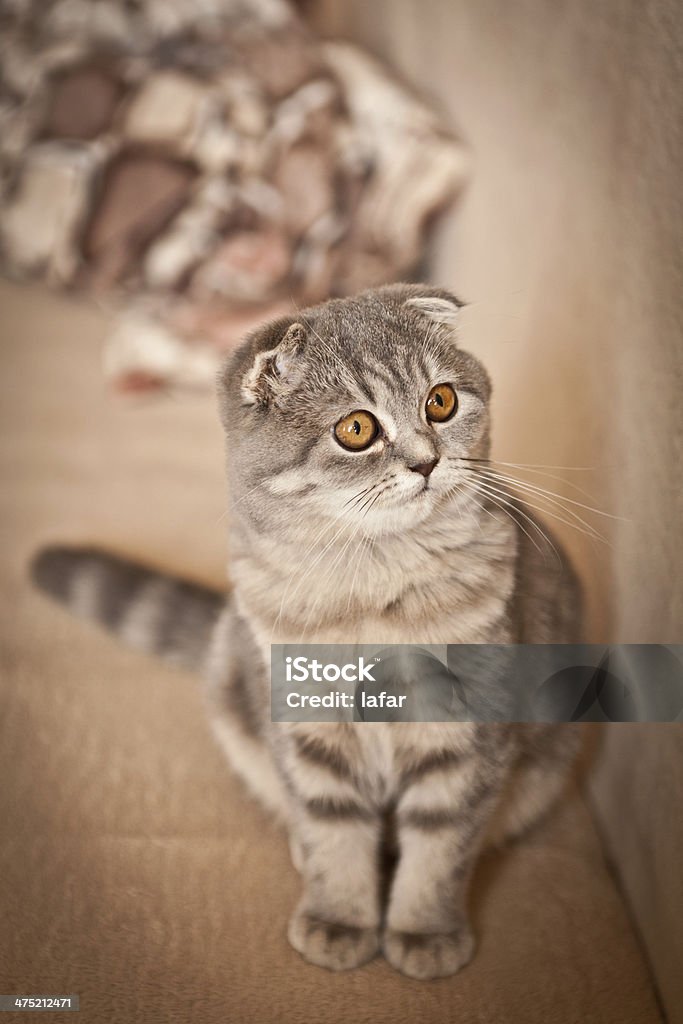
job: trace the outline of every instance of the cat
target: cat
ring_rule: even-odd
[[[288,940],[309,962],[337,971],[357,967],[381,952],[392,967],[416,979],[453,975],[471,959],[475,943],[467,912],[467,888],[480,851],[520,835],[547,811],[562,791],[580,739],[574,726],[455,723],[275,723],[270,720],[269,668],[271,643],[565,643],[580,640],[580,588],[565,558],[558,567],[534,540],[532,519],[514,516],[514,504],[484,477],[489,451],[491,384],[481,363],[458,346],[459,301],[448,291],[421,285],[392,285],[314,306],[253,331],[219,373],[220,414],[225,432],[230,502],[230,592],[227,599],[94,551],[44,550],[33,565],[37,583],[75,608],[120,632],[133,644],[193,667],[205,660],[212,725],[233,767],[254,794],[288,829],[293,863],[302,876],[303,893],[289,923]]]

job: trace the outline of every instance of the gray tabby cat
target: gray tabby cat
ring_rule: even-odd
[[[480,850],[520,834],[543,814],[559,794],[579,738],[574,728],[560,726],[386,723],[288,724],[270,722],[269,665],[271,643],[537,643],[578,641],[578,588],[570,571],[548,563],[529,529],[509,511],[516,506],[486,486],[480,474],[489,452],[490,382],[480,363],[455,344],[459,302],[445,290],[400,284],[329,302],[267,325],[250,335],[220,376],[221,413],[226,435],[231,516],[230,595],[219,615],[220,597],[96,553],[48,549],[35,562],[37,582],[86,614],[101,620],[139,646],[196,665],[211,636],[208,666],[213,725],[232,764],[256,796],[288,825],[293,860],[303,879],[303,894],[289,924],[289,941],[309,962],[337,970],[363,965],[380,951],[396,969],[425,980],[454,973],[471,959],[474,943],[466,908],[468,883]],[[390,843],[396,852],[391,876],[382,853]]]

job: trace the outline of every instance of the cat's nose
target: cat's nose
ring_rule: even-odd
[[[427,479],[440,459],[436,458],[429,461],[416,464],[409,467],[410,470],[419,473]]]

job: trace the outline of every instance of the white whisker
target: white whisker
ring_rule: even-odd
[[[487,475],[502,481],[510,483],[516,486],[524,487],[550,497],[551,498],[560,500],[600,516],[614,520],[626,521],[623,518],[603,511],[595,507],[586,504],[552,491],[539,485],[528,482],[511,475],[498,473],[497,471],[489,469],[485,470],[480,468],[464,467],[471,471]]]
[[[505,489],[511,484],[515,487],[528,492],[539,501],[544,501],[553,506],[572,518],[575,522],[568,523],[551,509],[534,505],[513,491],[510,496],[524,502],[530,507],[553,517],[591,536],[604,542],[607,539],[588,522],[572,509],[567,507],[562,503],[569,500],[537,488],[524,482],[490,473],[481,473],[486,481],[500,484]]]
[[[534,504],[509,491],[498,488],[488,482],[484,481],[480,485],[486,488],[493,493],[502,496],[516,504],[524,506],[530,510],[538,511],[574,529],[578,532],[584,534],[594,540],[599,539],[605,541],[598,533],[583,529],[571,521],[559,516],[548,509]]]
[[[291,584],[301,569],[301,565],[304,560],[298,563],[290,575],[283,591],[279,611],[271,631],[271,643],[284,613],[285,601],[289,598],[290,602],[299,591],[306,580],[331,546],[335,543],[344,532],[347,524],[343,523],[328,542],[327,541],[314,560],[308,564],[305,571],[296,584],[294,590],[290,591]],[[341,520],[348,516],[349,510],[342,510],[337,516],[324,524],[323,528],[319,531],[309,547],[305,557],[313,552],[317,544],[329,530],[337,526]]]
[[[559,565],[562,565],[562,560],[557,549],[546,533],[545,533],[532,517],[527,514],[509,499],[510,495],[493,487],[489,484],[485,483],[480,480],[475,480],[474,484],[479,493],[489,498],[495,504],[500,502],[504,505],[514,510],[517,514],[522,516],[541,536],[554,552]],[[520,522],[516,523],[534,544],[532,537],[524,528]],[[533,545],[543,554],[537,543]]]

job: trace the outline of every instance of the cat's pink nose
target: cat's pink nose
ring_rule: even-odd
[[[430,461],[417,464],[409,467],[410,470],[419,473],[426,478],[430,475],[439,460],[436,458]]]

